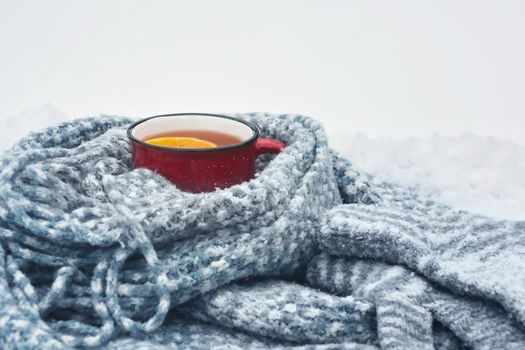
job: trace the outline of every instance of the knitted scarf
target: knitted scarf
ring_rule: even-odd
[[[376,180],[357,172],[348,161],[329,149],[324,131],[316,121],[299,115],[238,115],[259,125],[263,136],[282,140],[287,146],[279,155],[259,157],[255,179],[214,193],[184,193],[155,172],[130,168],[130,146],[124,130],[132,121],[126,118],[100,117],[73,121],[30,135],[0,157],[0,348],[5,349],[66,349],[77,347],[120,349],[211,348],[382,349],[494,349],[525,349],[525,222],[504,221],[472,214],[419,197],[416,191]]]

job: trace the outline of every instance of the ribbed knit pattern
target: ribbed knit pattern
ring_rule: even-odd
[[[378,331],[381,335],[381,344],[383,348],[409,347],[430,348],[434,345],[432,338],[424,337],[431,332],[434,318],[464,340],[465,344],[477,349],[518,348],[525,346],[525,334],[520,331],[520,325],[513,321],[501,306],[490,302],[484,302],[478,298],[461,296],[430,283],[420,276],[405,268],[362,259],[333,257],[323,252],[308,264],[307,279],[310,285],[340,296],[351,295],[355,298],[372,303],[377,306]]]
[[[219,349],[265,348],[322,349],[458,349],[464,346],[482,349],[525,348],[523,326],[525,322],[524,223],[496,220],[462,212],[420,198],[412,191],[364,177],[349,162],[329,149],[325,133],[316,121],[299,115],[276,116],[251,114],[238,116],[259,124],[263,136],[281,139],[287,146],[279,155],[260,157],[255,179],[223,190],[200,194],[183,193],[162,177],[145,169],[130,170],[130,146],[124,130],[132,121],[126,118],[100,117],[69,122],[29,136],[0,157],[0,347],[7,349],[59,349],[92,347],[118,349],[212,348]]]

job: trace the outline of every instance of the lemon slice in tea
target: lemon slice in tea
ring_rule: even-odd
[[[145,142],[153,145],[172,148],[212,148],[217,146],[216,144],[208,141],[197,138],[191,137],[159,137],[145,140]]]

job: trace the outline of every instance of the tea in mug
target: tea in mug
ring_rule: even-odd
[[[146,143],[158,146],[173,148],[210,148],[234,145],[242,142],[242,140],[232,135],[225,133],[215,131],[195,130],[180,130],[176,131],[172,131],[155,134],[148,137],[143,140]]]

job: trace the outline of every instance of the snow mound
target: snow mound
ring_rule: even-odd
[[[348,135],[342,132],[330,136],[332,146],[351,160],[356,167],[383,179],[397,182],[409,186],[415,186],[423,193],[443,202],[475,212],[491,216],[521,220],[525,219],[525,147],[493,137],[483,137],[468,133],[455,137],[434,135],[431,139],[409,138],[398,140],[383,137],[371,138],[363,134]]]
[[[47,104],[39,108],[29,110],[25,110],[17,114],[6,117],[0,117],[0,152],[6,150],[31,131],[38,131],[50,126],[57,124],[68,119],[63,112],[49,104]]]

